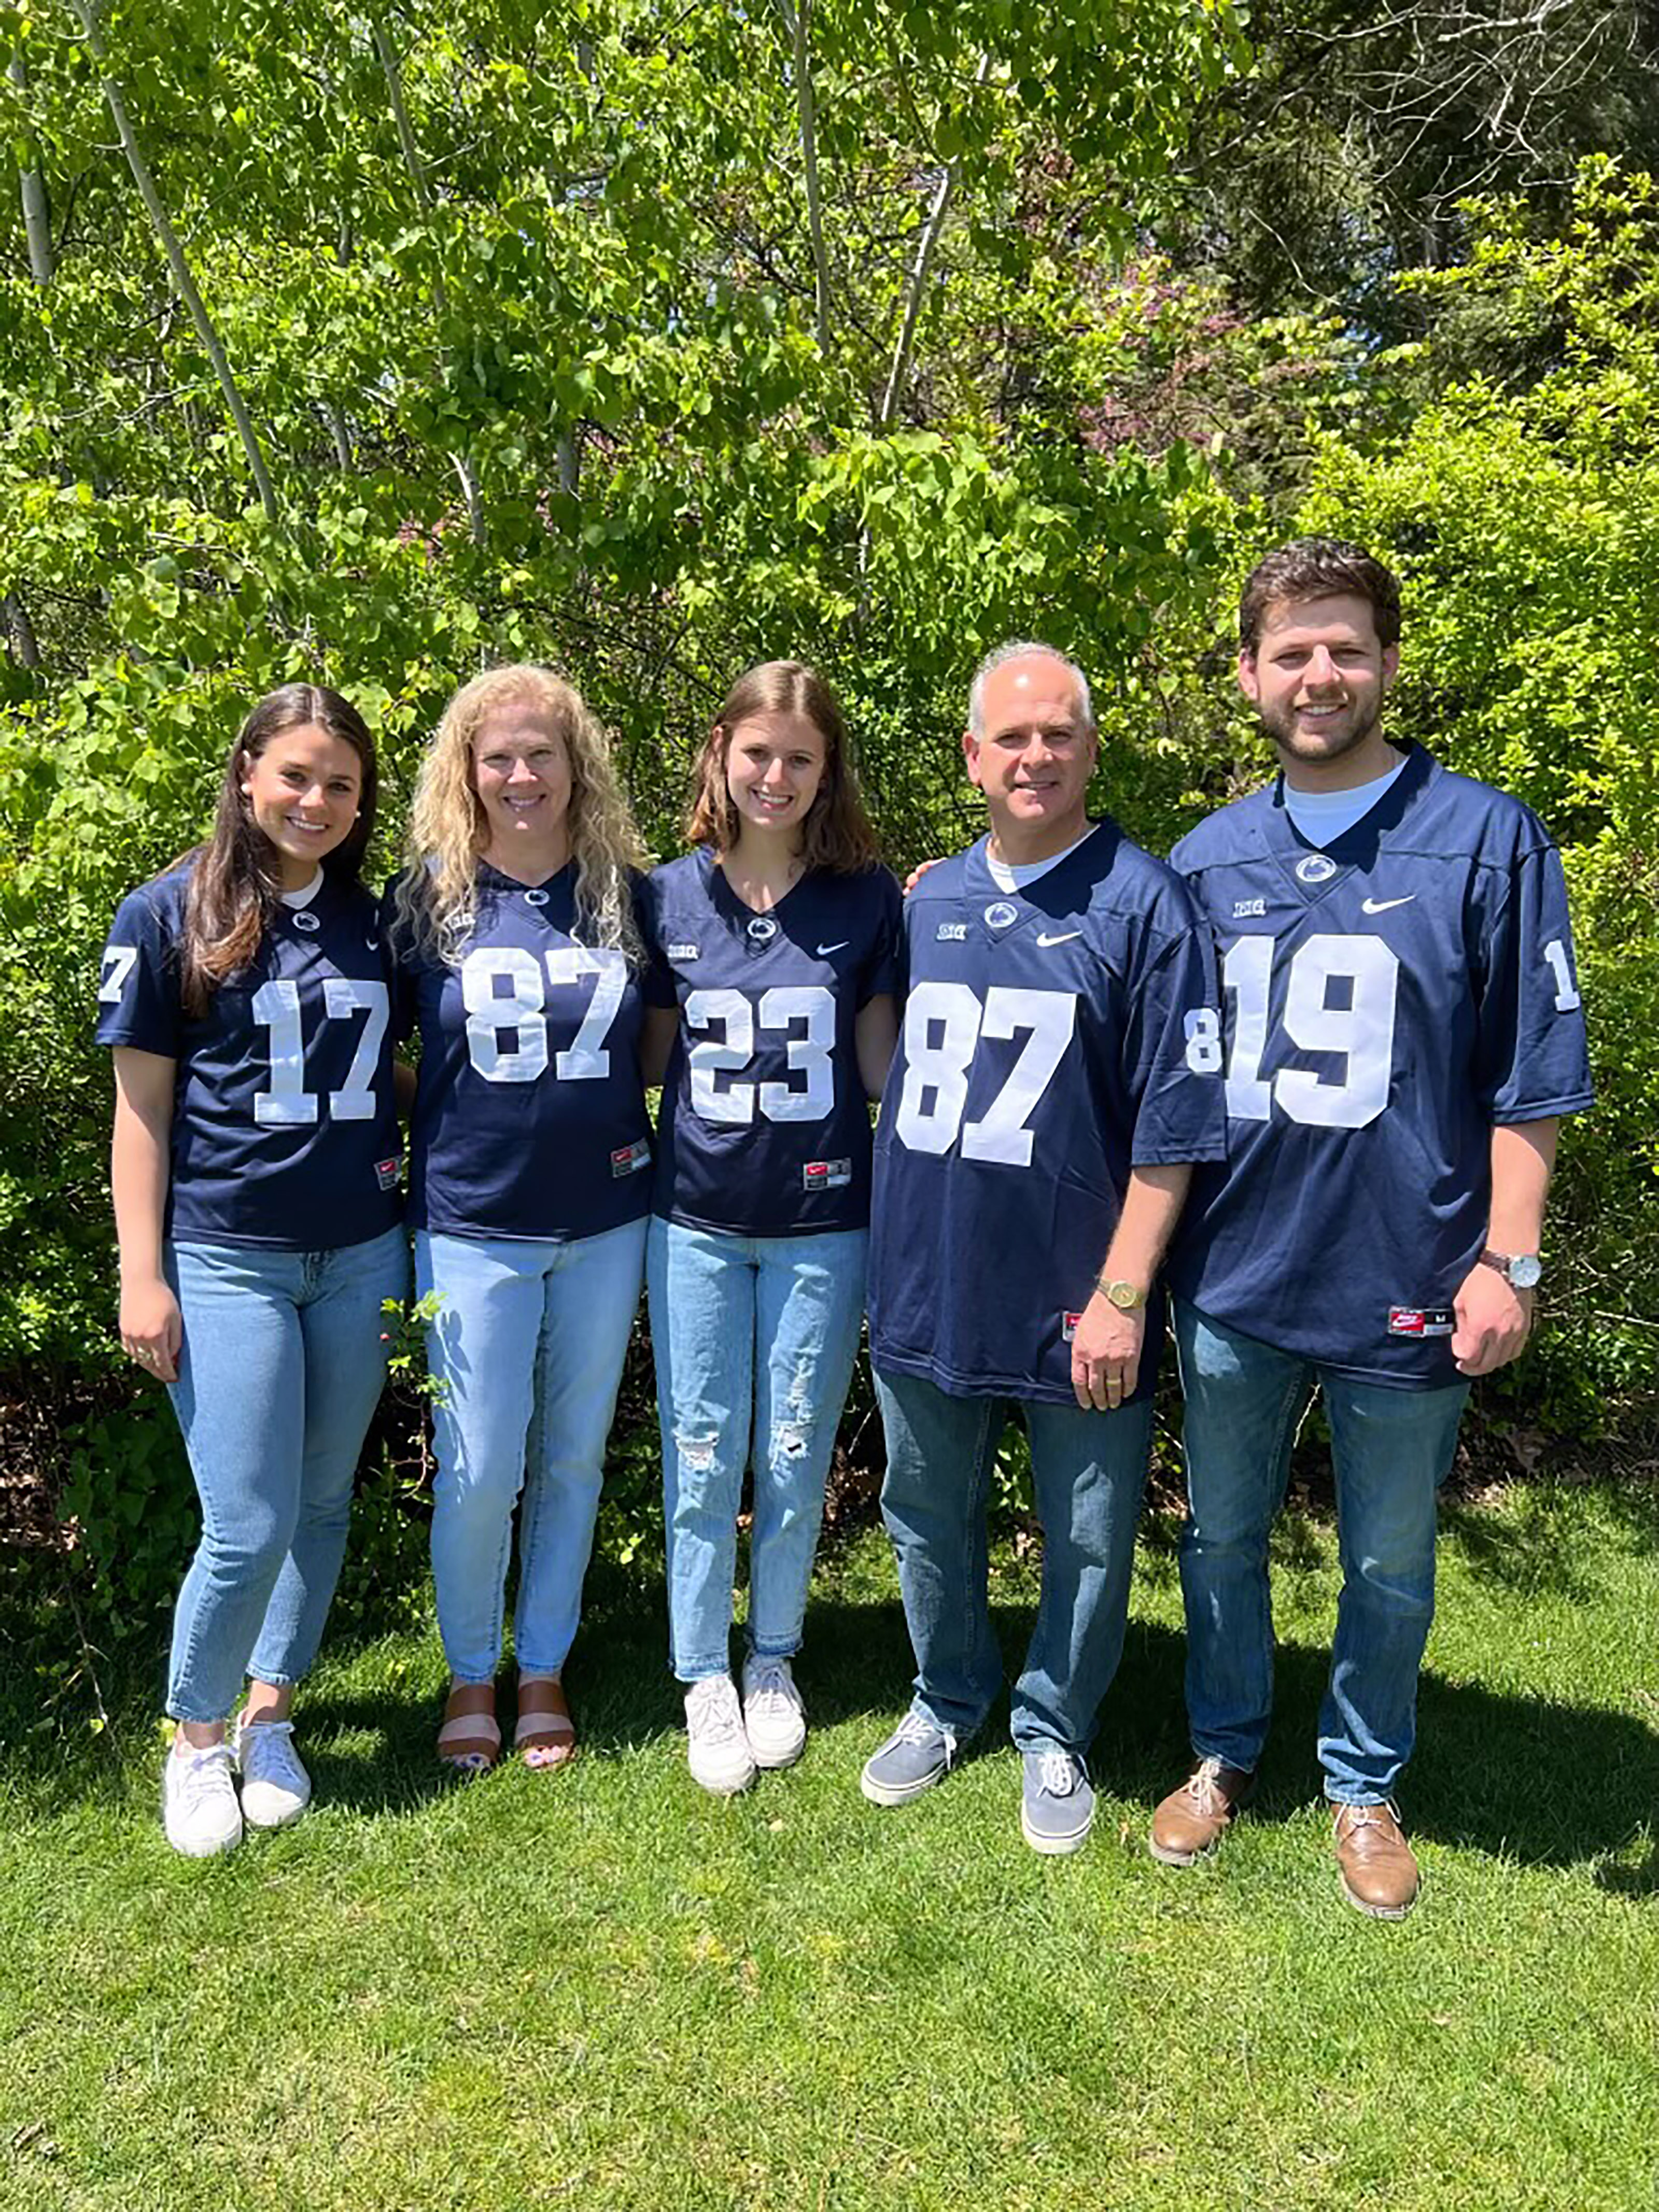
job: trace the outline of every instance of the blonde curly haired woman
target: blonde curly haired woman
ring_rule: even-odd
[[[399,1031],[420,1030],[422,1050],[411,1133],[410,1195],[418,1290],[441,1301],[428,1330],[437,1469],[432,1544],[438,1622],[452,1680],[437,1753],[461,1771],[487,1771],[501,1753],[494,1695],[514,1514],[519,1510],[520,1580],[514,1630],[519,1691],[515,1747],[532,1768],[562,1765],[576,1747],[561,1676],[577,1626],[613,1408],[641,1285],[651,1182],[649,1133],[640,1064],[641,943],[635,903],[646,855],[599,725],[574,687],[545,668],[514,665],[474,678],[450,702],[422,768],[410,816],[406,868],[391,892]]]

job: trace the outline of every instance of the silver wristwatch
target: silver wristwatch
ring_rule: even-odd
[[[1542,1277],[1541,1260],[1536,1253],[1505,1256],[1488,1248],[1480,1252],[1480,1263],[1490,1267],[1501,1274],[1512,1288],[1520,1291],[1535,1289]]]

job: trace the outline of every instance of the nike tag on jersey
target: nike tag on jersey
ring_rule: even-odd
[[[396,1188],[399,1181],[400,1160],[393,1157],[375,1163],[374,1170],[379,1188],[385,1192]]]
[[[846,949],[851,940],[843,939],[828,945],[819,944],[817,948],[817,956],[822,959],[841,950]]]
[[[1413,1337],[1444,1337],[1453,1334],[1455,1325],[1455,1312],[1449,1309],[1426,1309],[1391,1307],[1389,1315],[1389,1332],[1395,1335]]]
[[[612,1179],[622,1179],[637,1172],[650,1164],[651,1154],[649,1142],[642,1139],[630,1145],[612,1150],[610,1154],[610,1168]]]
[[[1066,1311],[1061,1316],[1061,1337],[1063,1341],[1068,1344],[1073,1342],[1082,1316],[1080,1311]]]
[[[802,1168],[802,1186],[807,1192],[848,1187],[852,1182],[853,1164],[850,1158],[807,1162]]]
[[[1060,945],[1079,937],[1082,933],[1079,929],[1055,933],[1038,933],[1036,941],[1040,947],[1048,948]]]
[[[1362,902],[1362,912],[1367,915],[1376,915],[1413,902],[1417,894],[1408,894],[1401,896],[1383,900],[1365,897]]]

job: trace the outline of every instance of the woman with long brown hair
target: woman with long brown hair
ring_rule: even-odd
[[[702,745],[686,829],[695,848],[651,878],[653,1031],[647,1062],[669,1049],[647,1273],[664,1457],[672,1663],[686,1692],[689,1761],[694,1779],[719,1795],[743,1789],[759,1767],[787,1766],[805,1747],[806,1718],[790,1664],[799,1644],[831,1451],[862,1324],[872,1159],[868,1099],[878,1096],[895,1042],[900,900],[896,882],[878,864],[839,705],[821,676],[799,661],[754,667],[734,684]],[[741,1703],[729,1660],[737,1526],[745,1465],[754,1468],[747,1644]]]
[[[105,950],[97,1036],[114,1049],[116,1097],[111,1175],[120,1255],[120,1337],[130,1357],[170,1389],[202,1504],[204,1530],[176,1606],[167,1704],[178,1726],[166,1766],[163,1825],[176,1850],[199,1856],[231,1848],[249,1824],[279,1826],[305,1810],[311,1784],[291,1742],[290,1698],[317,1649],[343,1554],[353,1475],[386,1372],[383,1302],[405,1288],[386,984],[374,901],[358,878],[376,810],[375,751],[363,720],[337,692],[294,683],[263,699],[247,716],[227,758],[211,837],[123,902]],[[233,1744],[226,1727],[245,1674],[250,1679]]]
[[[544,668],[510,665],[476,677],[451,700],[423,767],[410,817],[408,865],[393,901],[400,1030],[418,1026],[422,1046],[411,1134],[410,1205],[419,1289],[440,1301],[428,1333],[438,1469],[431,1539],[438,1620],[451,1678],[438,1754],[464,1772],[486,1770],[500,1753],[495,1686],[503,1632],[503,1585],[517,1510],[520,1568],[514,1638],[518,1683],[515,1748],[532,1768],[562,1766],[576,1748],[562,1674],[578,1624],[609,1429],[641,1279],[651,1152],[640,1063],[642,951],[634,904],[646,858],[598,721],[570,684]]]

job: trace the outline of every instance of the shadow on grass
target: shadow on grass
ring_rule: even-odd
[[[1631,1716],[1603,1708],[1506,1695],[1427,1672],[1420,1686],[1419,1748],[1406,1791],[1409,1823],[1419,1835],[1534,1865],[1595,1863],[1595,1880],[1608,1893],[1643,1899],[1659,1894],[1659,1855],[1643,1825],[1659,1800],[1659,1735]],[[406,1638],[384,1685],[363,1687],[380,1638],[343,1624],[330,1641],[330,1667],[307,1692],[301,1721],[319,1798],[372,1816],[405,1813],[455,1786],[432,1758],[442,1668],[435,1644],[411,1680]],[[567,1678],[586,1756],[624,1757],[680,1730],[680,1693],[667,1668],[662,1579],[599,1566],[590,1579],[584,1623]],[[88,1796],[125,1796],[159,1755],[155,1705],[160,1654],[125,1644],[103,1681],[112,1726],[97,1739],[42,1727],[28,1674],[0,1670],[0,1783],[17,1787],[40,1814],[67,1810]],[[797,1674],[816,1725],[859,1723],[873,1748],[907,1705],[914,1664],[896,1598],[838,1590],[833,1580],[814,1598]],[[1132,1621],[1117,1680],[1105,1702],[1092,1763],[1102,1786],[1150,1808],[1182,1774],[1189,1758],[1182,1701],[1183,1638],[1172,1628]],[[1541,1492],[1536,1510],[1502,1518],[1453,1507],[1447,1532],[1475,1573],[1513,1588],[1572,1591],[1600,1582],[1595,1564],[1565,1561],[1573,1492]],[[1259,1818],[1297,1815],[1320,1790],[1313,1747],[1328,1661],[1328,1646],[1288,1643],[1278,1651],[1275,1728],[1264,1766]],[[1613,1541],[1644,1547],[1659,1535],[1659,1494],[1638,1489],[1616,1500]],[[1032,1621],[1024,1591],[994,1601],[992,1613],[1010,1678],[1017,1669]],[[1000,1704],[985,1732],[988,1745],[1006,1741],[1006,1705]],[[511,1716],[510,1681],[502,1679],[501,1714]]]

